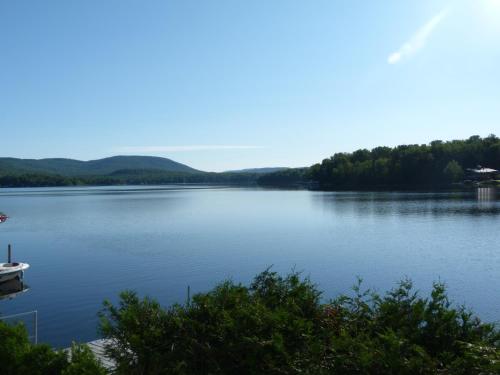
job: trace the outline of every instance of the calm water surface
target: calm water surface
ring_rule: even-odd
[[[405,276],[412,278],[419,289],[427,293],[435,280],[445,281],[455,302],[464,303],[488,321],[500,321],[500,201],[495,191],[487,190],[455,193],[340,192],[336,193],[235,188],[187,187],[163,186],[158,187],[59,188],[49,189],[0,189],[0,206],[11,218],[0,226],[0,257],[5,258],[7,244],[12,243],[15,260],[28,262],[32,266],[24,276],[31,289],[11,300],[0,300],[0,314],[10,314],[36,309],[39,313],[39,339],[57,346],[67,346],[73,340],[88,341],[96,338],[97,314],[105,298],[116,301],[119,292],[128,288],[158,298],[164,305],[185,301],[187,284],[194,291],[206,291],[225,278],[247,283],[258,272],[271,265],[278,271],[285,272],[294,267],[311,276],[329,298],[348,290],[358,275],[363,277],[365,285],[383,291]]]

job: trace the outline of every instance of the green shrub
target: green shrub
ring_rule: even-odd
[[[101,331],[115,343],[106,350],[117,363],[117,373],[122,374],[409,374],[500,374],[500,332],[492,325],[484,324],[463,308],[455,308],[449,302],[443,284],[435,284],[430,298],[422,298],[414,291],[411,281],[404,280],[394,289],[382,296],[369,291],[362,291],[360,281],[354,288],[354,296],[343,295],[327,303],[321,303],[321,294],[313,283],[294,272],[284,277],[268,270],[256,277],[249,287],[227,281],[207,293],[197,294],[186,306],[176,305],[164,310],[156,301],[147,298],[141,299],[133,292],[122,292],[120,304],[115,307],[107,301],[101,315]]]
[[[500,374],[500,331],[490,324],[485,324],[463,307],[454,307],[448,299],[444,285],[435,283],[429,297],[420,297],[409,280],[404,280],[394,289],[382,295],[361,288],[361,280],[356,284],[352,295],[342,295],[326,303],[321,302],[321,293],[311,281],[294,272],[284,277],[268,270],[257,276],[249,286],[226,281],[207,293],[196,294],[185,306],[175,305],[166,309],[150,298],[140,299],[134,292],[123,292],[118,307],[106,302],[101,314],[100,331],[113,342],[106,349],[111,359],[116,360],[116,374],[328,374]],[[52,350],[48,345],[32,345],[23,326],[9,326],[0,321],[0,371],[2,375],[18,374],[85,375],[106,373],[86,345],[73,345],[69,353]]]
[[[444,284],[434,284],[430,298],[422,298],[414,291],[410,281],[404,280],[394,289],[382,296],[368,291],[361,292],[360,283],[354,288],[355,296],[341,296],[327,305],[327,315],[326,324],[334,328],[328,345],[332,353],[323,364],[335,372],[346,374],[495,374],[500,370],[500,335],[493,325],[482,323],[463,307],[453,308],[448,300]],[[473,353],[477,348],[481,348],[481,353]]]
[[[86,346],[73,345],[69,357],[64,351],[55,351],[48,345],[43,344],[35,345],[30,342],[25,327],[22,325],[10,326],[0,321],[0,374],[5,375],[73,375],[79,374],[84,375],[104,375],[106,372],[100,365]]]

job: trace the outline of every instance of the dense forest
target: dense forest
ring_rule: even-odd
[[[194,173],[188,172],[170,172],[152,169],[126,169],[116,171],[108,175],[76,176],[65,176],[53,174],[31,173],[12,173],[0,175],[0,187],[46,187],[69,186],[98,186],[121,185],[156,185],[176,183],[195,184],[195,183],[214,184],[255,184],[259,174],[249,173],[230,173],[198,172]]]
[[[265,185],[283,185],[313,182],[324,188],[395,186],[441,186],[463,181],[466,169],[479,165],[500,170],[500,139],[494,135],[483,138],[474,135],[465,140],[456,140],[444,142],[439,140],[434,141],[429,144],[417,145],[401,145],[393,148],[389,147],[377,147],[371,150],[360,149],[351,153],[338,153],[307,169],[293,169],[266,175],[259,178],[259,183]]]
[[[432,187],[446,186],[464,180],[466,169],[479,165],[500,170],[500,139],[493,134],[487,137],[472,136],[465,140],[442,141],[437,140],[427,144],[402,145],[391,148],[380,146],[371,150],[360,149],[350,153],[336,153],[331,157],[308,168],[282,169],[272,173],[259,173],[259,169],[247,171],[239,171],[218,173],[198,171],[168,159],[145,157],[116,157],[87,162],[76,161],[67,159],[44,159],[39,161],[3,158],[0,161],[0,187],[76,186],[81,185],[140,185],[184,183],[239,184],[249,185],[256,184],[264,186],[294,186],[317,187],[324,189],[393,187]]]
[[[211,184],[255,184],[259,176],[285,168],[265,168],[217,173],[200,171],[166,158],[146,156],[116,156],[102,159],[87,161],[60,158],[42,159],[30,159],[0,158],[0,187],[44,187],[67,186],[141,185],[149,185],[179,183],[194,184],[198,183]]]

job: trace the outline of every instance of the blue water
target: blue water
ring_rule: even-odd
[[[13,245],[14,260],[31,263],[24,279],[31,289],[11,300],[0,300],[0,313],[9,314],[38,309],[39,339],[59,347],[68,346],[72,340],[87,341],[97,338],[97,314],[105,298],[116,302],[118,293],[127,288],[142,294],[154,296],[164,305],[185,301],[187,285],[194,292],[207,290],[226,277],[245,284],[258,272],[271,265],[278,271],[285,272],[295,267],[311,277],[325,293],[325,299],[348,291],[358,275],[363,277],[365,285],[383,292],[405,276],[412,278],[419,289],[427,293],[435,280],[445,281],[455,302],[469,306],[487,321],[500,321],[500,200],[493,190],[451,193],[345,192],[338,193],[237,188],[161,186],[157,187],[57,188],[45,189],[0,189],[0,209],[9,214],[10,219],[0,226],[0,258],[4,257],[8,242]]]

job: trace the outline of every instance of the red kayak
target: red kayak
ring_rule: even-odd
[[[0,214],[0,223],[1,223],[5,222],[8,218],[8,216],[4,214]]]

